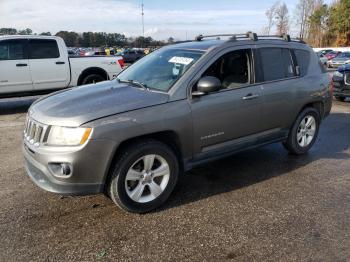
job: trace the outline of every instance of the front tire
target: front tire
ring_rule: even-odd
[[[345,97],[341,96],[335,96],[335,99],[342,102],[345,101]]]
[[[167,200],[174,188],[177,182],[179,171],[178,159],[172,150],[166,145],[160,142],[153,140],[147,140],[130,145],[126,148],[117,160],[112,169],[111,177],[108,186],[108,193],[115,204],[129,212],[142,213],[148,212],[158,207]]]
[[[286,149],[292,154],[299,155],[307,153],[311,148],[315,142],[317,138],[319,129],[320,121],[320,116],[317,110],[313,108],[308,107],[303,110],[299,115],[295,121],[289,133],[287,140],[283,144]]]

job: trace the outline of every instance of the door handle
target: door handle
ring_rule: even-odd
[[[258,98],[260,96],[257,94],[249,94],[241,98],[244,100],[250,100]]]
[[[15,65],[18,67],[24,67],[28,65],[25,63],[19,63]]]
[[[65,62],[59,61],[57,62],[55,63],[57,64],[65,64]]]

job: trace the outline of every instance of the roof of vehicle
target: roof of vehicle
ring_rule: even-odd
[[[170,46],[173,47],[187,49],[193,49],[205,51],[215,46],[217,46],[222,44],[226,41],[222,40],[208,40],[204,41],[188,41],[176,43]]]
[[[56,36],[51,36],[35,35],[0,35],[0,40],[9,39],[16,39],[20,38],[33,39],[43,39],[45,38],[50,39],[61,38]]]

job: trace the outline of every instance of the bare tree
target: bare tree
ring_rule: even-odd
[[[309,19],[311,15],[312,15],[316,8],[318,8],[323,5],[323,0],[299,0],[298,4],[296,5],[295,12],[295,22],[298,27],[299,25],[299,35],[300,39],[304,39],[308,37],[310,26]]]
[[[280,2],[275,2],[270,8],[266,10],[265,15],[268,21],[267,25],[264,29],[264,34],[270,35],[271,30],[274,24],[274,21],[276,9],[278,7],[279,3]]]
[[[277,33],[279,35],[288,33],[289,29],[289,14],[287,6],[284,2],[282,2],[277,6],[275,14],[275,21]]]

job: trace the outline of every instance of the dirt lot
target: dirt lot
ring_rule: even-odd
[[[308,155],[300,157],[291,156],[278,144],[244,152],[193,170],[182,177],[176,190],[164,207],[152,213],[143,215],[129,214],[115,207],[111,201],[102,195],[83,197],[63,197],[43,191],[33,184],[25,173],[21,151],[21,134],[26,111],[33,99],[18,99],[0,100],[0,197],[1,201],[0,216],[0,261],[7,261],[166,261],[216,261],[231,260],[244,261],[261,260],[350,261],[350,102],[334,103],[332,114],[323,122],[318,141]]]

